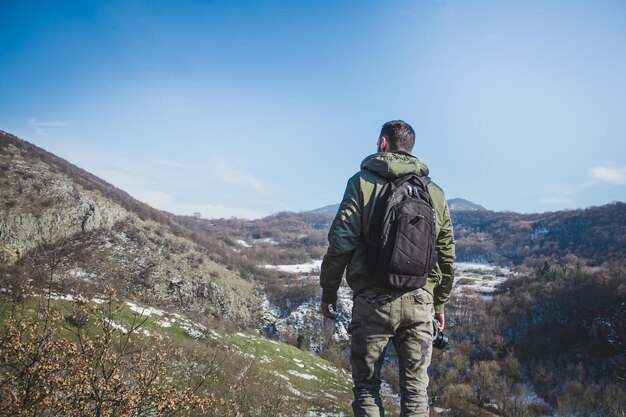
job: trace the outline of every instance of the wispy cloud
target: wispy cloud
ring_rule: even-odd
[[[189,163],[174,159],[146,156],[128,155],[106,149],[92,147],[87,144],[79,146],[68,146],[60,155],[87,169],[94,174],[128,193],[135,198],[159,209],[182,215],[191,215],[195,212],[199,212],[206,218],[236,217],[245,218],[259,218],[268,213],[255,208],[269,204],[257,198],[270,195],[267,184],[248,172],[244,163],[232,161],[209,158],[201,165],[196,162]]]
[[[205,218],[227,218],[234,217],[250,219],[254,219],[262,217],[262,213],[253,209],[237,207],[227,207],[215,204],[183,202],[179,201],[173,196],[165,192],[147,189],[137,189],[133,195],[138,199],[158,209],[181,215],[191,215],[195,213],[199,213]]]
[[[621,168],[609,166],[598,166],[589,170],[589,180],[575,184],[556,184],[551,186],[549,192],[538,200],[539,204],[554,205],[564,205],[573,203],[580,191],[586,188],[597,186],[604,184],[615,185],[626,185],[626,167]]]
[[[245,189],[251,189],[259,193],[264,193],[267,189],[267,188],[264,182],[245,171],[242,167],[223,161],[218,161],[214,164],[214,168],[212,176],[216,180],[227,184],[239,186]]]
[[[626,185],[626,167],[619,168],[615,167],[605,166],[600,166],[591,169],[591,175],[593,180],[610,184],[621,185]]]
[[[119,170],[111,170],[93,169],[94,174],[119,188],[123,189],[125,191],[129,192],[134,189],[150,186],[153,182]]]
[[[40,135],[43,136],[47,136],[48,132],[46,131],[50,128],[60,128],[67,127],[67,123],[60,121],[49,121],[45,122],[43,121],[39,121],[36,117],[32,117],[26,120],[30,128]]]
[[[540,204],[549,205],[563,205],[572,203],[574,199],[578,187],[576,185],[562,184],[558,184],[551,187],[549,193],[541,197],[538,201]]]
[[[254,209],[238,207],[229,207],[213,204],[200,204],[185,202],[178,202],[172,195],[167,198],[161,194],[156,202],[146,201],[148,204],[173,213],[183,215],[191,215],[195,213],[200,213],[205,218],[228,218],[233,217],[249,219],[256,219],[262,217],[262,213]]]
[[[243,207],[228,207],[216,204],[188,202],[179,200],[171,194],[157,189],[158,185],[153,181],[144,179],[122,171],[110,170],[101,170],[94,173],[117,187],[122,189],[127,192],[135,198],[155,208],[176,214],[183,215],[191,215],[194,213],[201,213],[204,218],[227,218],[234,217],[252,219],[263,217],[263,214],[257,210]]]

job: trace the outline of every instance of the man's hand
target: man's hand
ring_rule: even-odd
[[[445,326],[445,317],[444,313],[435,313],[435,319],[440,323],[439,332],[441,332],[444,330]]]
[[[326,318],[334,320],[336,319],[336,310],[337,312],[336,302],[331,304],[327,304],[323,302],[320,305],[320,309],[322,313]],[[329,308],[329,306],[332,307],[332,312]]]

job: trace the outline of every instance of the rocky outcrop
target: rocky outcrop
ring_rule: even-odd
[[[125,298],[135,298],[142,302],[166,308],[172,308],[193,315],[207,316],[231,322],[242,328],[256,326],[259,320],[262,299],[259,287],[255,282],[246,280],[222,265],[210,260],[208,252],[193,243],[164,231],[158,223],[134,219],[119,223],[111,229],[80,233],[74,236],[67,244],[72,250],[58,275],[72,282],[74,287],[79,287],[83,290],[97,292],[104,284],[116,288],[119,295]],[[75,270],[82,271],[77,278]]]
[[[78,233],[96,229],[109,229],[118,222],[133,215],[119,205],[104,198],[95,191],[85,189],[75,184],[63,173],[56,171],[53,167],[27,154],[18,147],[8,144],[3,147],[0,156],[0,169],[2,173],[0,182],[0,262],[13,262],[29,250],[40,244]]]
[[[176,234],[168,220],[167,214],[154,209],[134,199],[129,195],[87,172],[43,150],[0,130],[0,265],[14,263],[28,255],[28,262],[36,268],[46,268],[48,252],[37,250],[40,245],[50,243],[57,253],[62,253],[63,260],[50,275],[56,284],[72,291],[87,293],[100,291],[104,286],[111,287],[123,297],[144,300],[159,306],[170,307],[196,315],[209,316],[230,322],[240,328],[257,326],[262,300],[260,288],[256,282],[244,279],[235,272],[211,259],[211,253],[198,244],[184,237],[185,233],[179,226]]]

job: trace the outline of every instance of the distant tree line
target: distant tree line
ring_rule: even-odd
[[[461,261],[475,261],[501,264],[518,265],[534,259],[547,259],[558,260],[563,259],[569,255],[577,257],[590,266],[597,266],[607,262],[613,262],[626,257],[626,203],[613,203],[608,205],[584,209],[534,214],[522,214],[507,212],[473,211],[453,211],[452,216],[457,246],[457,259]]]

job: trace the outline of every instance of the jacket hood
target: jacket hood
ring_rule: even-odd
[[[361,164],[361,169],[366,169],[371,171],[386,179],[394,179],[409,174],[414,173],[420,176],[428,176],[429,170],[426,165],[415,157],[407,153],[401,152],[386,152],[382,153],[376,153],[365,158]]]

